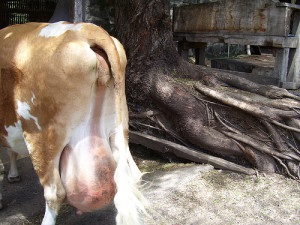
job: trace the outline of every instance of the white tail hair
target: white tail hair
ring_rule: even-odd
[[[148,204],[147,201],[139,189],[142,174],[135,163],[130,153],[128,145],[126,146],[123,134],[123,129],[118,129],[115,135],[115,146],[114,157],[117,163],[117,167],[115,173],[114,178],[117,188],[117,192],[114,199],[114,203],[118,211],[117,215],[116,220],[117,225],[144,225],[143,216],[148,216],[145,207]],[[120,147],[123,146],[124,148]]]

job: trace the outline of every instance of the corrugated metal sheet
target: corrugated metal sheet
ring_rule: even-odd
[[[0,0],[0,28],[6,27],[6,26],[14,24],[20,24],[28,22],[44,22],[48,21],[51,17],[54,11],[56,4],[59,0],[13,0],[15,1],[9,0]]]

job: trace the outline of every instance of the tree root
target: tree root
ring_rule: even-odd
[[[280,120],[283,118],[292,118],[298,116],[298,113],[292,110],[290,111],[283,110],[271,108],[265,104],[261,102],[259,103],[261,104],[251,102],[253,100],[246,101],[246,99],[241,100],[236,98],[231,97],[230,94],[226,93],[226,94],[219,91],[220,90],[213,89],[204,85],[200,83],[198,83],[194,85],[195,89],[200,92],[227,105],[233,106],[258,117],[263,118],[268,117],[269,120]]]
[[[273,156],[274,158],[274,160],[275,158],[284,169],[288,176],[294,179],[298,179],[296,177],[291,174],[288,168],[282,161],[282,160],[275,156]]]
[[[285,147],[282,139],[278,132],[276,130],[269,122],[262,120],[262,122],[267,129],[271,135],[271,140],[275,143],[275,147],[276,146],[278,151],[282,152],[286,152],[288,150]]]
[[[208,86],[219,84],[222,82],[232,87],[249,92],[250,93],[254,93],[273,99],[288,98],[293,99],[297,101],[300,101],[300,97],[292,94],[286,90],[272,85],[262,85],[248,80],[248,79],[234,75],[228,72],[206,67],[201,66],[201,73],[206,75],[203,76],[207,77],[209,77],[205,79]]]
[[[294,174],[299,175],[300,171],[299,167],[295,170],[294,166],[290,169],[288,168],[292,167],[283,163],[282,159],[287,160],[294,160],[289,162],[290,164],[296,160],[296,163],[300,164],[299,150],[289,143],[288,142],[286,146],[281,136],[273,126],[268,122],[264,120],[261,120],[262,124],[264,124],[270,135],[269,137],[274,144],[277,150],[273,150],[261,141],[253,140],[250,136],[241,134],[241,132],[237,129],[227,123],[226,124],[217,112],[214,113],[216,119],[230,132],[222,132],[237,141],[236,143],[244,153],[246,155],[248,155],[248,159],[251,158],[255,161],[254,163],[259,167],[259,166],[255,159],[255,153],[250,153],[241,143],[245,144],[261,152],[270,156],[276,160],[283,169],[286,174],[291,178],[295,179],[298,177],[293,175]]]
[[[300,162],[300,158],[298,156],[294,155],[287,154],[283,154],[273,150],[263,143],[262,142],[258,142],[250,137],[246,135],[240,134],[235,134],[228,132],[221,132],[228,136],[232,138],[250,146],[262,152],[272,156],[276,156],[283,159],[292,160],[296,160]]]
[[[138,137],[146,143],[140,143],[147,147],[160,151],[173,153],[179,157],[192,160],[196,162],[202,161],[198,157],[194,158],[194,152],[189,153],[186,151],[194,151],[194,148],[207,150],[223,157],[226,156],[233,160],[243,158],[262,171],[275,172],[276,168],[282,168],[281,172],[283,172],[293,179],[297,179],[297,173],[287,163],[295,165],[300,163],[300,156],[295,137],[300,136],[300,130],[298,123],[300,103],[293,99],[285,98],[274,100],[255,94],[244,91],[237,91],[228,87],[209,87],[197,82],[194,87],[200,94],[191,90],[192,85],[185,89],[176,82],[172,83],[167,79],[160,77],[151,92],[152,99],[154,100],[154,105],[162,106],[161,111],[146,109],[146,112],[142,112],[138,114],[131,114],[131,118],[143,121],[130,124],[135,126],[135,130],[148,130],[147,134],[159,132],[162,135],[167,137],[168,141],[158,138],[153,140],[154,137]],[[182,144],[177,144],[171,145],[173,139]],[[279,96],[286,96],[283,91]],[[232,112],[234,112],[235,118],[232,117]],[[242,116],[240,110],[245,112]],[[158,150],[164,148],[169,150]],[[232,110],[233,107],[239,110]],[[182,152],[182,148],[187,150]],[[205,95],[210,98],[205,98]]]

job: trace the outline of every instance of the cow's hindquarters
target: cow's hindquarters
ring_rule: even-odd
[[[126,56],[121,44],[116,40],[111,38],[103,29],[91,24],[72,24],[62,22],[53,24],[44,24],[32,23],[9,27],[0,31],[0,88],[3,95],[0,95],[0,107],[1,111],[0,120],[2,127],[0,131],[2,138],[9,138],[4,142],[16,151],[19,144],[17,136],[23,138],[30,154],[35,169],[43,186],[46,203],[46,210],[42,225],[54,225],[61,204],[65,198],[65,186],[70,185],[62,182],[59,167],[60,162],[64,157],[69,158],[66,145],[77,155],[77,149],[84,155],[90,155],[88,161],[92,161],[99,151],[105,155],[100,155],[100,160],[95,160],[96,164],[107,165],[100,175],[104,173],[104,183],[108,180],[109,185],[104,189],[109,191],[107,200],[101,202],[107,203],[117,189],[115,200],[118,211],[118,224],[138,224],[138,211],[143,208],[141,195],[136,186],[140,173],[133,161],[128,148],[128,142],[126,133],[128,128],[128,119],[125,95],[125,77]],[[76,183],[80,182],[81,178],[76,179],[76,163],[82,164],[82,158],[69,167]],[[90,171],[97,170],[97,166],[90,165]],[[88,210],[94,198],[88,201],[88,207],[83,209]],[[75,199],[82,196],[78,188]],[[94,148],[95,152],[89,153],[90,149]],[[94,143],[82,148],[87,143]],[[61,159],[63,148],[65,151]]]

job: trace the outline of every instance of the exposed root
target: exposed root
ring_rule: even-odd
[[[243,98],[241,97],[231,97],[229,93],[228,92],[224,93],[216,89],[213,89],[204,85],[200,83],[198,83],[194,85],[195,89],[200,92],[227,105],[229,105],[240,109],[251,114],[261,118],[267,118],[270,120],[280,120],[283,118],[292,118],[298,116],[298,113],[293,110],[283,110],[269,107],[268,105],[261,101],[259,102],[255,102],[251,99],[248,97],[244,96]],[[266,101],[264,102],[267,102],[267,98]]]
[[[203,73],[208,74],[208,76],[212,77],[211,80],[217,80],[217,83],[223,82],[228,85],[235,88],[246,91],[250,93],[254,93],[273,99],[288,98],[293,99],[297,101],[300,101],[300,97],[293,94],[284,89],[271,85],[263,85],[250,81],[247,79],[242,77],[236,76],[228,72],[224,71],[220,72],[220,71],[215,69],[203,67],[201,67],[202,72],[203,70]]]
[[[243,156],[248,162],[264,171],[275,171],[277,166],[282,167],[284,172],[293,179],[297,178],[286,163],[289,162],[300,163],[300,152],[297,147],[296,141],[293,135],[300,133],[298,126],[292,123],[285,124],[285,121],[297,120],[299,116],[298,108],[300,108],[300,103],[292,99],[287,98],[275,100],[269,99],[263,96],[242,91],[242,92],[237,91],[228,87],[212,88],[198,82],[193,86],[197,91],[209,97],[207,99],[199,94],[191,94],[189,90],[180,88],[175,84],[173,87],[170,83],[165,84],[163,78],[155,93],[163,95],[163,101],[159,104],[163,104],[165,108],[160,112],[149,110],[135,114],[131,113],[129,117],[134,118],[135,122],[131,122],[132,127],[136,130],[149,131],[148,134],[157,134],[165,136],[169,140],[159,141],[160,145],[167,143],[174,140],[190,150],[194,146],[199,146],[186,137],[191,136],[201,145],[202,137],[219,134],[214,137],[216,141],[231,140],[231,149],[227,149],[223,151],[230,151],[234,156],[233,147],[235,145],[235,151],[240,151]],[[180,124],[185,120],[184,127],[177,127],[164,115],[164,109],[176,118],[181,118]],[[237,113],[234,118],[231,118],[232,106],[246,113],[242,116]],[[216,145],[211,145],[209,150],[218,154],[222,154],[222,144],[217,151],[211,147]],[[180,153],[175,153],[177,148],[173,148],[172,152],[176,154],[180,157],[187,157]],[[288,96],[284,91],[277,96],[273,95],[273,97],[284,96]],[[243,118],[237,124],[235,119],[240,117]],[[197,131],[206,132],[205,135],[197,133]],[[272,90],[269,94],[274,92],[273,87],[267,87]],[[183,135],[182,130],[187,133]],[[199,122],[196,117],[199,116]],[[205,144],[210,142],[206,140]],[[154,98],[159,98],[158,95]]]
[[[286,152],[287,150],[284,145],[283,141],[281,137],[273,126],[268,122],[263,120],[262,122],[268,130],[271,135],[271,139],[275,144],[275,145],[280,152]]]
[[[234,133],[239,133],[241,132],[237,129],[233,128],[233,127],[228,125],[224,122],[222,120],[217,112],[214,112],[214,114],[218,121],[225,127],[230,131]]]
[[[263,143],[261,142],[259,143],[258,141],[254,140],[250,137],[242,134],[235,134],[228,132],[223,132],[225,131],[221,132],[232,138],[250,146],[262,152],[271,156],[276,156],[283,159],[292,160],[296,160],[300,162],[300,158],[297,156],[293,155],[293,156],[285,154],[283,154],[273,150]]]
[[[286,144],[289,146],[294,152],[295,150],[295,153],[300,155],[300,151],[291,144],[289,143]]]
[[[180,142],[186,146],[189,146],[186,141],[177,134],[176,133],[175,131],[171,130],[171,128],[167,128],[167,127],[157,115],[156,120],[157,122],[160,127],[166,132]]]
[[[300,131],[300,129],[286,125],[279,122],[275,120],[270,120],[273,124],[288,130],[299,133]]]
[[[282,161],[282,160],[275,156],[272,157],[277,160],[279,163],[284,169],[288,176],[296,180],[298,178],[294,176],[290,173],[290,172],[288,168]]]

